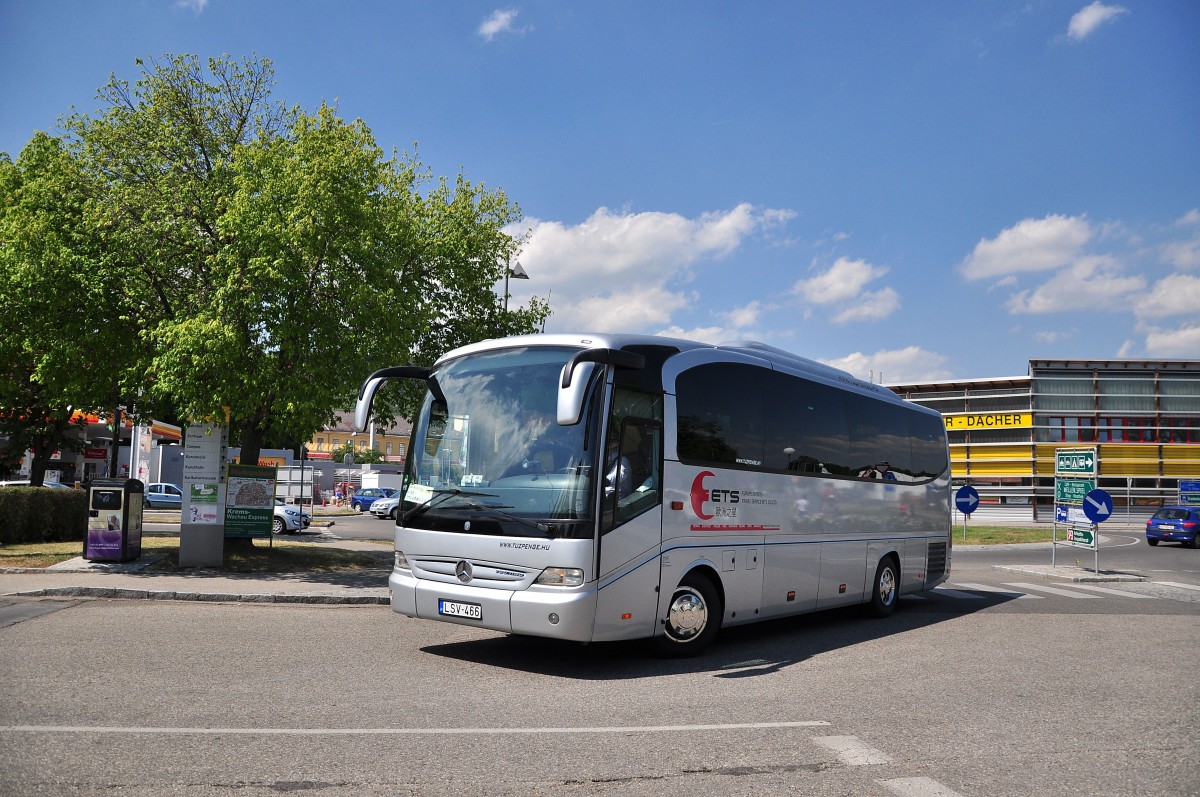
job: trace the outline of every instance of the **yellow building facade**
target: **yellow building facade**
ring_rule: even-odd
[[[1054,475],[1058,448],[1095,448],[1098,460],[1097,486],[1113,495],[1116,516],[1140,517],[1177,498],[1179,480],[1200,480],[1200,362],[1176,360],[1030,360],[1027,376],[896,384],[887,386],[906,399],[940,411],[945,419],[955,484],[970,484],[981,492],[980,514],[997,519],[1051,521],[1054,517]]]

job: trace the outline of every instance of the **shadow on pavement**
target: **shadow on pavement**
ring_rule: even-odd
[[[653,657],[646,641],[582,644],[530,637],[504,636],[424,647],[424,652],[462,661],[577,680],[606,680],[653,677],[689,673],[710,673],[717,678],[745,678],[771,674],[820,654],[917,630],[992,607],[1016,598],[997,594],[970,601],[931,599],[916,604],[907,600],[889,619],[865,618],[861,607],[849,607],[723,629],[712,647],[694,659],[661,659]]]

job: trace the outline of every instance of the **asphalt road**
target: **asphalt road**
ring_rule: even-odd
[[[14,600],[0,612],[0,794],[245,795],[629,795],[897,795],[901,797],[1034,797],[1041,795],[1195,795],[1200,781],[1196,666],[1200,642],[1200,551],[1120,543],[1114,536],[1102,552],[1102,567],[1122,567],[1153,552],[1151,583],[1066,586],[995,566],[1048,553],[1032,549],[978,550],[955,548],[951,582],[930,594],[905,598],[896,616],[876,621],[842,610],[725,631],[711,650],[694,661],[657,661],[636,644],[575,646],[404,618],[385,608],[87,600]]]

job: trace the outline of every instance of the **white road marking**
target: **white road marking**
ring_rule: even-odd
[[[1096,586],[1088,584],[1080,584],[1076,583],[1071,585],[1071,589],[1079,589],[1103,593],[1116,596],[1133,598],[1138,599],[1158,599],[1154,596]]]
[[[983,600],[983,596],[948,588],[937,588],[931,592],[934,594],[959,599]]]
[[[650,733],[675,732],[776,729],[830,726],[829,721],[796,721],[790,722],[739,723],[692,725],[564,727],[486,728],[215,728],[193,727],[95,726],[78,726],[24,725],[0,726],[0,733],[100,733],[196,735],[374,735],[496,735],[563,734]]]
[[[849,766],[859,766],[891,763],[890,757],[878,750],[871,747],[855,736],[825,736],[823,737],[814,737],[813,741],[819,745],[833,751],[843,763]]]
[[[930,778],[919,777],[911,778],[878,779],[875,781],[899,797],[963,797],[959,793]]]
[[[1166,581],[1157,581],[1152,583],[1180,588],[1188,590],[1200,591],[1200,585],[1189,584]]]
[[[1024,589],[1028,589],[1045,592],[1075,599],[1097,599],[1098,596],[1082,594],[1063,589],[1052,587],[1019,582],[1004,582],[1009,586],[1015,586]]]
[[[986,585],[971,583],[959,583],[957,585],[971,590],[997,594],[1020,599],[1041,599],[1043,596],[1035,595],[1031,595],[1019,592]]]

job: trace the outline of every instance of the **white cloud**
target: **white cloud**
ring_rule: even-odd
[[[741,329],[757,324],[763,309],[763,305],[757,301],[753,301],[749,304],[744,306],[722,314],[734,328]]]
[[[1075,327],[1068,330],[1057,330],[1043,331],[1034,333],[1034,338],[1040,342],[1048,344],[1053,344],[1063,342],[1075,338],[1079,332]]]
[[[1102,4],[1101,0],[1097,0],[1073,15],[1069,23],[1067,35],[1072,39],[1078,41],[1082,40],[1091,34],[1102,24],[1109,21],[1122,14],[1128,13],[1128,9],[1120,6]]]
[[[477,33],[487,41],[491,41],[498,35],[502,33],[524,33],[526,29],[514,29],[513,22],[520,12],[514,8],[496,10],[479,26]]]
[[[867,292],[856,298],[852,304],[833,317],[833,322],[837,324],[845,324],[858,321],[872,321],[885,319],[901,306],[898,293],[891,288],[885,288],[879,291]]]
[[[1146,356],[1157,358],[1173,358],[1195,360],[1197,352],[1200,352],[1200,323],[1190,323],[1175,329],[1166,330],[1155,328],[1146,329],[1146,342],[1145,346]]]
[[[883,320],[900,307],[899,294],[889,286],[875,291],[866,291],[867,285],[889,273],[887,267],[873,265],[864,260],[853,260],[842,256],[829,269],[811,278],[799,280],[792,285],[792,292],[808,303],[821,306],[834,306],[838,308],[831,321],[839,325],[859,321]]]
[[[208,3],[208,0],[178,0],[175,7],[192,11],[197,15],[201,14],[205,9]]]
[[[967,280],[1006,276],[1018,272],[1043,271],[1061,267],[1073,261],[1092,235],[1091,227],[1084,218],[1050,215],[1042,219],[1026,219],[1002,231],[995,239],[981,239],[971,254],[961,264],[960,269]]]
[[[842,302],[854,299],[860,294],[868,283],[885,275],[889,269],[885,267],[875,267],[863,260],[853,260],[843,257],[837,260],[827,271],[809,279],[796,281],[792,290],[810,303],[822,305]]]
[[[631,286],[623,289],[585,297],[561,306],[556,301],[554,318],[557,327],[592,332],[622,332],[669,324],[672,313],[686,307],[689,299],[685,295],[669,291],[660,286]]]
[[[738,340],[746,337],[727,327],[717,326],[699,327],[688,329],[677,326],[670,326],[663,329],[659,334],[664,337],[679,338],[713,344],[718,344]]]
[[[822,359],[821,362],[846,371],[859,378],[876,382],[902,383],[948,379],[954,375],[945,367],[946,357],[915,346],[911,346],[897,350],[884,350],[869,354],[858,352],[834,360]]]
[[[1177,268],[1191,270],[1200,268],[1200,236],[1187,240],[1177,241],[1164,244],[1162,248],[1162,259],[1169,264]]]
[[[1147,282],[1143,276],[1126,277],[1121,273],[1120,266],[1112,257],[1082,257],[1069,267],[1062,270],[1035,290],[1020,292],[1011,297],[1007,305],[1009,312],[1034,314],[1071,311],[1119,310],[1128,309],[1138,295],[1145,292]]]
[[[1192,209],[1182,217],[1175,222],[1175,226],[1200,226],[1200,209]]]
[[[1194,314],[1200,316],[1200,277],[1184,274],[1174,274],[1163,278],[1154,285],[1150,293],[1137,304],[1135,312],[1140,318],[1153,318],[1186,314]]]
[[[546,328],[594,331],[640,331],[653,327],[669,327],[674,313],[688,306],[694,298],[669,285],[691,280],[691,268],[701,260],[719,258],[735,252],[746,240],[791,218],[792,212],[742,204],[730,210],[703,214],[697,218],[662,212],[615,212],[601,207],[579,225],[530,218],[506,230],[516,237],[528,229],[528,237],[518,259],[531,278],[510,283],[510,293],[518,302],[532,295],[550,296],[553,312]],[[753,308],[742,308],[741,315],[755,312]]]

